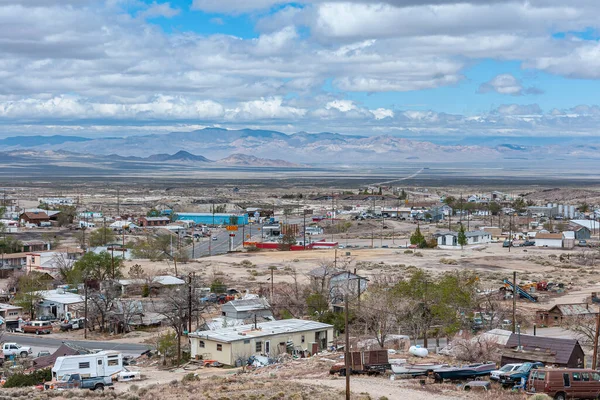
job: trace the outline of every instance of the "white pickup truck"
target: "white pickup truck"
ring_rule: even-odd
[[[32,351],[31,347],[26,346],[22,346],[16,343],[3,343],[2,346],[2,352],[5,357],[12,356],[18,356],[24,358],[33,352]]]

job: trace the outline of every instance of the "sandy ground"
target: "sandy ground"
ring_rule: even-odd
[[[351,382],[351,392],[360,394],[367,393],[374,399],[385,397],[389,399],[431,400],[440,400],[461,399],[468,398],[464,393],[448,394],[436,394],[425,391],[416,390],[409,388],[407,382],[386,380],[381,378],[377,379],[360,377],[352,377]],[[312,379],[311,383],[329,387],[338,390],[345,390],[345,379]],[[307,382],[300,380],[296,380],[300,382]]]

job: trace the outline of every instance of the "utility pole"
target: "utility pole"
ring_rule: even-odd
[[[88,290],[87,292],[88,287],[87,280],[84,280],[84,338],[87,339],[88,318]]]
[[[349,307],[348,292],[345,295],[345,319],[344,317],[345,325],[345,367],[346,389],[345,396],[346,400],[350,400],[350,377],[351,373],[349,341]]]
[[[596,322],[596,328],[594,338],[593,354],[592,363],[592,369],[595,370],[597,366],[598,350],[599,339],[600,331],[600,310],[598,311]]]
[[[371,241],[371,248],[374,248],[374,233],[372,230]]]
[[[274,295],[274,271],[275,267],[273,266],[270,267],[271,277],[271,297],[270,301],[272,306]]]
[[[508,251],[510,252],[512,245],[512,223],[513,219],[512,212],[509,219],[509,238]]]
[[[120,216],[120,190],[121,189],[117,188],[117,216]]]
[[[192,279],[193,273],[190,272],[188,276],[189,280],[188,295],[188,336],[192,331]]]
[[[513,270],[513,308],[512,329],[512,333],[516,333],[516,308],[517,288],[517,272]]]
[[[305,251],[306,249],[306,211],[307,210],[303,209],[303,245]]]

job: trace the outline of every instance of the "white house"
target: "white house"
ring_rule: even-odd
[[[84,296],[74,293],[68,292],[63,289],[55,289],[35,292],[41,299],[36,305],[36,316],[51,315],[58,319],[63,319],[69,315],[70,313],[72,317],[75,317],[77,312],[82,311],[83,304],[85,300]]]
[[[450,250],[457,249],[461,249],[461,247],[458,243],[458,232],[446,232],[438,234],[437,238],[438,248]],[[492,239],[491,233],[484,231],[471,231],[465,233],[467,240],[466,246],[480,245],[490,243]]]
[[[273,317],[271,307],[265,298],[257,298],[255,299],[242,299],[229,301],[221,306],[222,317],[237,319],[245,319],[253,317]]]
[[[535,245],[538,247],[559,248],[563,248],[563,243],[564,237],[563,233],[540,233],[542,232],[536,234],[535,239]]]
[[[279,354],[303,354],[308,353],[313,354],[329,347],[333,342],[333,326],[331,325],[309,320],[291,319],[274,321],[238,326],[234,326],[212,331],[197,331],[189,334],[192,358],[215,360],[226,365],[233,365],[254,355],[262,355],[273,357]]]

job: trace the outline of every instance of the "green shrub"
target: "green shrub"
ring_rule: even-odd
[[[412,250],[408,250],[408,249],[404,251],[404,254],[411,254],[414,252]]]
[[[9,377],[6,381],[4,388],[11,388],[33,386],[38,385],[51,380],[52,376],[51,369],[47,367],[47,369],[38,370],[30,374],[17,373]]]

